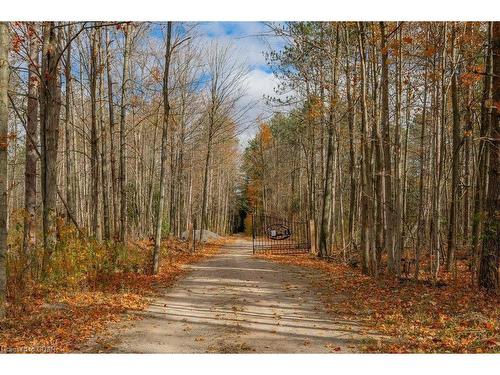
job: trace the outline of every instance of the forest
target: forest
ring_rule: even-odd
[[[498,23],[441,22],[403,23],[292,23],[285,25],[268,25],[273,32],[287,40],[284,50],[268,52],[269,65],[280,79],[279,96],[267,98],[271,105],[290,110],[277,112],[268,122],[259,124],[259,131],[244,152],[245,188],[250,207],[315,221],[317,241],[319,257],[336,257],[345,262],[359,263],[364,273],[376,277],[381,273],[418,278],[426,273],[436,283],[441,271],[470,274],[470,283],[489,290],[498,289],[498,253],[499,249],[498,214],[498,91],[496,50]]]
[[[81,343],[125,311],[145,309],[157,285],[173,285],[183,274],[184,266],[231,250],[231,244],[255,236],[252,217],[263,214],[309,223],[310,254],[268,259],[274,264],[308,264],[320,272],[359,272],[345,292],[360,295],[361,285],[378,285],[396,291],[424,286],[434,294],[451,286],[468,298],[467,310],[479,301],[487,318],[479,323],[487,344],[435,344],[407,350],[499,350],[500,168],[500,22],[264,22],[261,34],[252,36],[264,41],[280,40],[280,47],[263,50],[267,68],[278,82],[272,94],[261,95],[269,114],[251,115],[257,104],[248,99],[249,67],[237,56],[237,41],[207,41],[196,22],[0,22],[0,347],[17,347],[19,351],[76,351]],[[204,243],[204,232],[218,237],[217,241]],[[399,351],[394,347],[381,347],[377,350]],[[345,346],[325,346],[336,352]]]

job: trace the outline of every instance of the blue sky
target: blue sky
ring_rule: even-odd
[[[255,120],[257,118],[264,120],[270,117],[271,111],[263,99],[263,95],[274,95],[274,88],[278,83],[266,62],[264,52],[274,49],[283,49],[283,41],[270,35],[268,27],[263,22],[199,22],[196,29],[202,43],[217,40],[223,42],[230,42],[234,49],[234,55],[248,66],[247,93],[246,101],[255,103],[247,114],[245,120],[246,126],[251,125],[245,132],[240,135],[240,141],[243,146],[254,135],[257,128]],[[159,25],[153,27],[152,33],[156,36],[163,38]],[[177,27],[182,27],[182,24],[177,24]]]
[[[247,83],[247,100],[254,102],[255,104],[249,112],[247,116],[247,121],[253,125],[240,136],[240,141],[243,145],[254,135],[257,128],[256,124],[254,120],[258,117],[263,120],[270,117],[271,111],[263,99],[263,95],[273,95],[277,81],[266,62],[264,52],[274,49],[279,49],[283,48],[283,41],[275,37],[271,37],[268,27],[263,22],[204,22],[199,25],[199,31],[203,36],[209,40],[230,40],[236,49],[235,54],[248,66],[249,72]]]

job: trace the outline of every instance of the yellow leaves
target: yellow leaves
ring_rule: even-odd
[[[163,78],[162,74],[159,68],[157,67],[153,67],[151,71],[151,76],[153,80],[153,81],[157,83],[162,82]]]
[[[497,111],[500,111],[500,102],[496,102],[492,99],[487,99],[486,101],[485,99],[485,104],[486,108],[493,109],[497,108]]]
[[[85,282],[80,278],[67,289],[61,287],[34,285],[30,288],[32,294],[23,298],[8,306],[8,318],[4,321],[0,330],[0,348],[8,348],[14,352],[55,353],[77,351],[91,336],[104,330],[109,322],[120,321],[125,311],[142,310],[147,306],[149,297],[155,293],[154,285],[165,287],[171,285],[184,271],[182,265],[194,262],[217,252],[223,242],[206,244],[203,249],[194,254],[185,251],[186,244],[170,239],[166,245],[170,252],[170,259],[165,258],[159,275],[154,276],[134,273],[120,272],[106,275],[101,271]],[[81,240],[67,243],[69,248],[56,253],[69,253],[77,250],[82,252],[89,246],[89,242]],[[94,246],[94,252],[106,249],[107,255],[111,254],[108,248]],[[70,233],[63,233],[61,241],[66,241]],[[137,315],[130,315],[127,319],[134,319]],[[78,260],[88,262],[87,258],[83,257]],[[141,255],[149,258],[149,252]],[[55,265],[60,268],[62,262]],[[181,245],[183,250],[177,250]],[[143,245],[148,246],[145,240]]]
[[[486,99],[484,103],[485,107],[491,109],[495,108],[494,107],[494,100],[492,99]]]
[[[259,133],[261,142],[263,147],[267,146],[271,143],[272,139],[272,133],[270,127],[265,123],[261,123]]]

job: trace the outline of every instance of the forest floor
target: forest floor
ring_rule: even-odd
[[[154,353],[313,353],[358,352],[361,346],[374,340],[369,328],[362,323],[343,319],[330,313],[322,300],[324,289],[313,283],[318,280],[318,272],[310,268],[277,263],[252,256],[251,242],[243,239],[236,239],[225,245],[217,255],[189,265],[186,274],[144,310],[133,313],[138,319],[115,323],[108,327],[107,334],[94,337],[85,348],[85,352]],[[341,300],[347,297],[338,293],[335,298]]]
[[[322,291],[319,295],[330,315],[348,322],[350,321],[369,329],[359,333],[372,335],[374,330],[380,335],[365,342],[360,348],[361,352],[398,353],[500,353],[500,296],[487,295],[471,285],[471,275],[465,262],[458,263],[459,271],[456,275],[442,271],[439,275],[439,281],[435,286],[427,273],[423,272],[421,278],[418,282],[408,279],[397,280],[393,278],[381,276],[377,279],[361,274],[361,270],[338,262],[327,262],[311,255],[263,255],[259,258],[283,264],[292,265],[315,271],[316,277],[311,280],[314,289]]]
[[[159,275],[152,275],[134,272],[120,272],[108,274],[100,274],[98,280],[87,280],[80,285],[65,288],[37,284],[30,286],[29,292],[14,300],[9,301],[7,313],[8,317],[0,322],[0,353],[59,353],[78,352],[94,336],[105,333],[110,322],[127,321],[138,318],[133,312],[146,308],[157,295],[159,288],[171,285],[186,271],[185,265],[215,255],[226,240],[220,240],[206,245],[194,253],[190,252],[186,243],[169,239],[163,244],[165,252],[162,257]],[[142,260],[150,259],[150,249],[153,245],[148,241],[144,241],[133,246]]]
[[[500,298],[486,295],[470,285],[470,277],[463,263],[456,279],[448,273],[441,273],[438,286],[425,281],[400,281],[385,277],[375,279],[361,274],[360,269],[334,262],[327,262],[310,255],[253,255],[250,241],[240,237],[233,237],[204,247],[193,254],[175,241],[166,244],[167,256],[163,256],[159,276],[134,273],[118,273],[96,283],[73,289],[34,289],[30,295],[9,303],[8,318],[0,322],[0,352],[175,353],[346,353],[350,352],[431,353],[439,352],[462,353],[500,352]]]

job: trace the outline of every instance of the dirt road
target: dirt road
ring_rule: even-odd
[[[338,320],[329,315],[319,296],[321,292],[311,285],[310,280],[317,276],[312,271],[292,266],[284,265],[253,257],[250,242],[241,239],[224,247],[220,254],[190,266],[190,271],[144,311],[138,313],[142,319],[134,322],[131,326],[117,326],[112,328],[113,335],[106,340],[107,351],[131,353],[321,353],[356,351],[356,345],[360,343],[361,336],[355,332],[359,329],[351,323]]]

